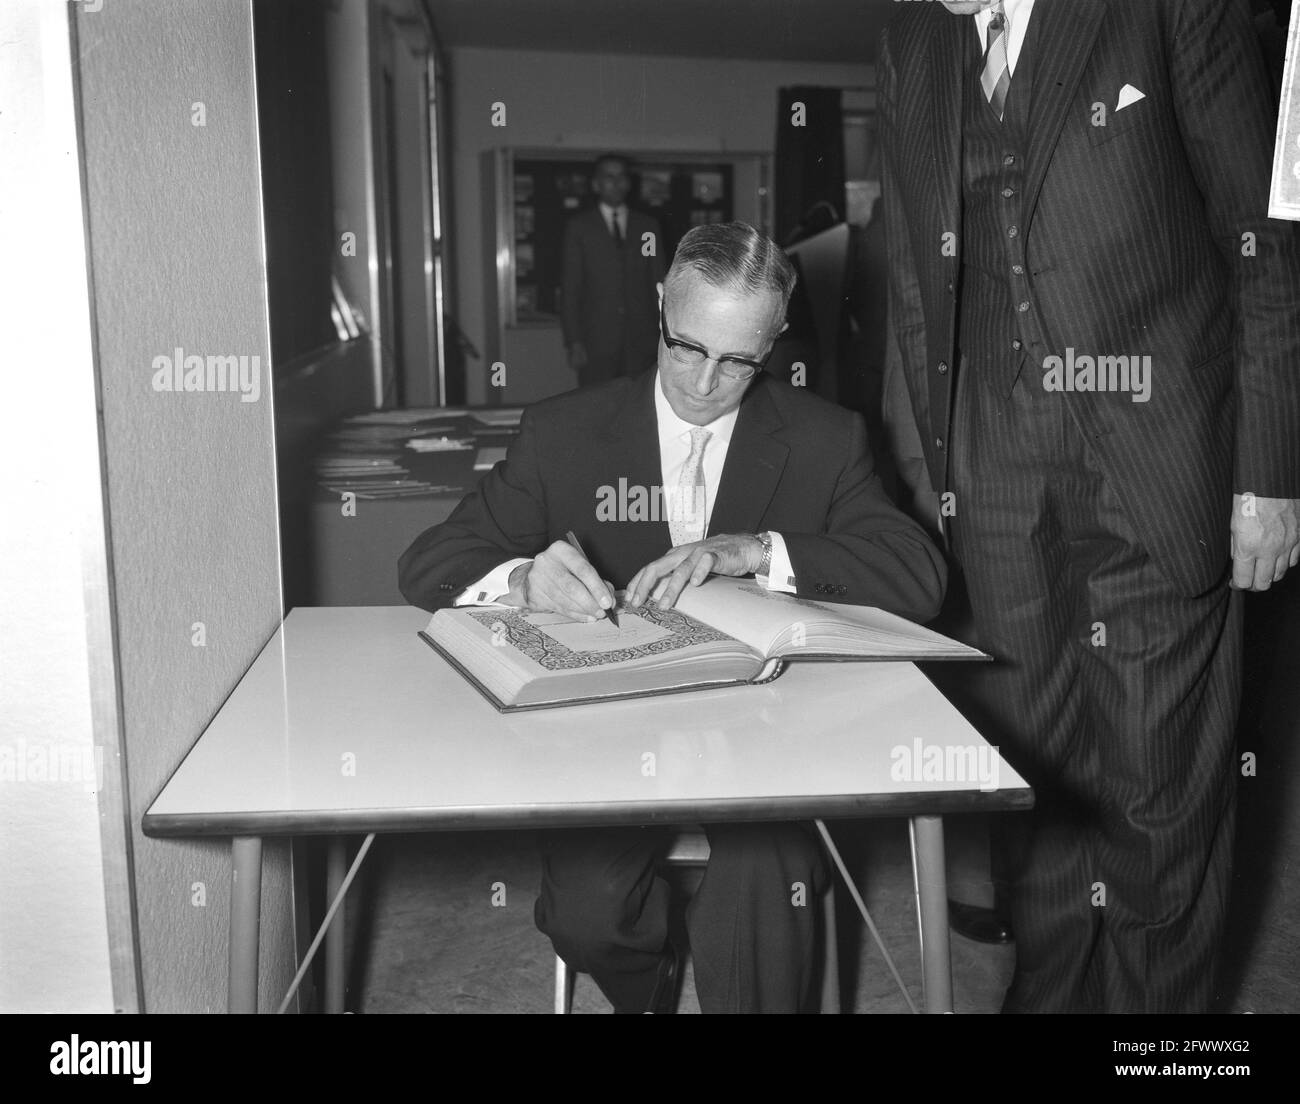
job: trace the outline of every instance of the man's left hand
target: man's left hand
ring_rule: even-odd
[[[711,574],[742,576],[755,572],[762,562],[763,544],[756,536],[746,534],[715,535],[702,541],[678,546],[639,570],[626,588],[625,605],[635,608],[652,598],[660,608],[672,608],[686,585],[698,586]]]
[[[1233,565],[1232,588],[1243,590],[1266,591],[1300,561],[1300,499],[1266,498],[1248,494],[1236,494],[1234,498],[1234,506],[1231,524],[1231,544]]]

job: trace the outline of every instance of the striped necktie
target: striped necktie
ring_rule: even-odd
[[[674,547],[703,540],[706,528],[706,488],[702,464],[706,444],[712,435],[711,431],[698,427],[691,429],[691,444],[689,456],[682,468],[670,509],[670,536]]]
[[[985,94],[999,119],[1003,120],[1011,79],[1007,48],[1007,37],[1008,25],[1001,0],[997,0],[992,7],[993,14],[989,24],[987,47],[984,66],[981,76],[981,81]]]

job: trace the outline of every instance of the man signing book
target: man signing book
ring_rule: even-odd
[[[422,533],[399,560],[399,587],[408,601],[429,611],[454,605],[501,603],[595,620],[614,604],[616,589],[626,589],[625,605],[674,604],[681,591],[713,574],[756,577],[762,586],[808,598],[876,606],[920,623],[936,615],[946,580],[943,559],[920,527],[892,505],[880,485],[861,418],[762,371],[781,329],[796,276],[776,244],[744,223],[698,226],[683,237],[659,293],[661,333],[656,364],[644,373],[558,396],[528,408],[510,452],[444,522]],[[704,1012],[797,1012],[808,1006],[812,995],[816,926],[812,908],[792,906],[789,886],[800,881],[814,894],[827,877],[815,834],[802,823],[706,825],[712,855],[686,917],[699,999]],[[537,924],[572,968],[589,973],[619,1012],[672,1011],[681,967],[680,952],[668,939],[668,891],[653,864],[673,832],[659,826],[555,831],[543,834],[543,882],[535,912]]]

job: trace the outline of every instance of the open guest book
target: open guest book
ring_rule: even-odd
[[[714,577],[698,587],[687,587],[673,609],[616,607],[619,628],[606,619],[580,623],[565,616],[504,607],[462,607],[437,611],[420,636],[443,656],[501,712],[766,682],[777,677],[791,661],[888,661],[989,660],[984,653],[873,607],[825,604],[768,591],[752,580]]]

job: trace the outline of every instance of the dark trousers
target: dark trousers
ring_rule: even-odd
[[[953,549],[965,573],[979,644],[997,660],[971,679],[978,728],[1036,788],[1035,811],[996,819],[994,847],[1009,882],[1018,961],[1004,1011],[1202,1012],[1209,1005],[1228,896],[1235,796],[1234,729],[1241,690],[1241,605],[1225,583],[1195,598],[1179,592],[1141,545],[1119,496],[1106,478],[1059,394],[1048,394],[1029,372],[1006,400],[990,389],[962,364],[955,431]],[[1085,403],[1115,396],[1079,396]]]
[[[698,998],[703,1012],[797,1012],[806,1009],[816,990],[816,908],[830,876],[812,826],[793,823],[707,824],[711,858],[686,914]],[[542,835],[543,871],[541,891],[535,907],[536,924],[571,968],[591,975],[617,1012],[643,1012],[652,1002],[659,963],[667,945],[669,890],[654,864],[677,830],[661,826],[553,831]]]

